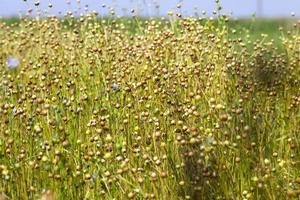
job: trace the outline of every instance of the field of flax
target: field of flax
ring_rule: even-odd
[[[276,42],[265,34],[254,38],[228,25],[230,19],[220,15],[217,20],[190,18],[173,18],[169,20],[149,20],[108,18],[100,20],[92,13],[77,19],[50,17],[43,19],[23,19],[17,23],[9,24],[2,21],[0,25],[0,93],[0,199],[130,199],[259,200],[274,200],[299,199],[300,189],[300,156],[299,152],[300,126],[300,43],[299,26],[297,22],[288,30],[280,29]]]

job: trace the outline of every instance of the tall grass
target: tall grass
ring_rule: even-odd
[[[37,20],[24,18],[15,26],[0,22],[0,71],[1,75],[0,118],[0,192],[12,199],[127,199],[294,199],[299,198],[299,132],[300,128],[299,45],[298,24],[289,31],[282,30],[276,42],[264,35],[251,39],[251,35],[240,34],[241,28],[229,26],[227,17],[221,16],[216,20],[189,18],[175,18],[169,21],[132,19],[128,20],[106,19],[100,20],[92,13],[77,20],[65,18],[64,22],[55,17]],[[11,69],[6,62],[10,55],[20,60],[20,65],[15,69]]]

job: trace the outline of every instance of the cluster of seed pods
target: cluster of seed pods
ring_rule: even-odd
[[[0,46],[6,48],[0,48],[0,174],[0,192],[12,199],[38,199],[43,193],[50,198],[65,199],[255,199],[277,199],[296,198],[300,193],[299,167],[300,93],[299,86],[300,38],[295,31],[284,33],[281,41],[283,52],[270,39],[253,41],[241,38],[226,23],[230,20],[225,16],[219,16],[218,20],[199,18],[178,18],[174,20],[147,20],[114,18],[100,19],[92,12],[78,19],[70,17],[62,20],[57,17],[50,17],[43,19],[23,19],[13,26],[0,21]],[[299,27],[296,23],[295,30]]]

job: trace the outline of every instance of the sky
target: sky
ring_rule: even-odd
[[[204,9],[208,15],[212,15],[213,10],[216,8],[216,3],[212,0],[81,0],[78,5],[78,0],[40,0],[40,7],[42,12],[48,11],[47,12],[52,15],[58,15],[59,12],[66,13],[66,11],[71,11],[79,13],[85,13],[84,6],[88,5],[87,9],[90,11],[94,10],[102,15],[106,15],[111,7],[115,8],[115,13],[120,16],[125,15],[130,15],[131,10],[134,9],[136,13],[146,16],[166,15],[168,11],[174,10],[179,12],[179,9],[175,7],[179,2],[182,5],[180,10],[185,16],[194,15],[195,11],[201,13]],[[220,3],[223,8],[222,12],[225,14],[230,14],[234,17],[250,17],[256,13],[264,17],[290,17],[291,13],[295,13],[296,17],[300,15],[300,0],[221,0]],[[0,0],[0,16],[4,17],[25,15],[28,9],[35,8],[34,3],[36,0],[16,0]],[[257,1],[262,1],[261,11],[258,11]],[[50,9],[47,7],[50,2],[54,6]]]

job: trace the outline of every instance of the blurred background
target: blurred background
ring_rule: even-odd
[[[33,9],[32,14],[36,15],[39,11],[44,14],[48,13],[51,15],[62,15],[68,11],[71,11],[75,14],[85,13],[86,12],[95,10],[101,15],[108,15],[113,9],[117,16],[130,16],[133,8],[135,13],[136,14],[146,16],[165,16],[170,11],[180,12],[185,16],[195,15],[195,13],[201,14],[204,9],[208,15],[213,15],[213,11],[216,9],[217,5],[214,0],[80,0],[42,0],[38,1],[34,0],[1,0],[0,11],[0,16],[4,17],[19,16],[24,16],[29,9]],[[288,17],[300,15],[297,11],[300,9],[300,0],[221,0],[220,4],[223,8],[222,13],[231,15],[235,17],[250,17],[254,16],[276,18]],[[40,2],[40,11],[36,10],[34,5],[36,2]],[[48,4],[52,4],[52,7],[50,9]],[[181,6],[176,7],[179,3]]]

